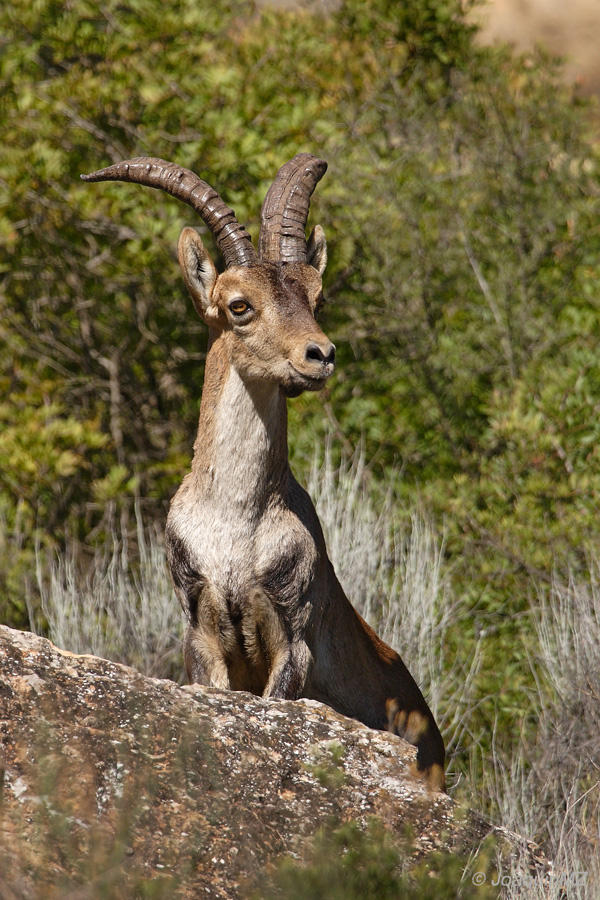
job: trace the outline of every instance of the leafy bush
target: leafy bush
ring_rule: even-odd
[[[305,852],[305,860],[301,863],[288,857],[281,860],[274,874],[255,896],[268,899],[302,900],[309,898],[316,900],[385,900],[394,898],[443,900],[447,898],[476,898],[480,900],[497,896],[496,892],[486,884],[478,888],[462,878],[466,861],[453,854],[434,853],[429,856],[426,864],[417,865],[406,871],[406,857],[410,850],[410,839],[405,840],[404,845],[395,843],[377,820],[372,820],[364,831],[356,822],[321,828]]]

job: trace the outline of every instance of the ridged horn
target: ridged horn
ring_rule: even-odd
[[[307,262],[307,248],[305,231],[311,194],[328,167],[325,161],[306,153],[301,153],[281,167],[264,200],[261,211],[261,225],[259,241],[259,258],[274,262]]]
[[[257,263],[257,256],[249,235],[244,226],[239,224],[234,213],[224,202],[216,191],[192,171],[159,158],[139,157],[120,162],[95,172],[81,175],[82,181],[93,182],[114,180],[136,183],[162,190],[183,201],[193,208],[202,218],[213,234],[227,267],[235,265],[246,266]]]

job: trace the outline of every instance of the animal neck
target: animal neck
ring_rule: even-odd
[[[224,338],[218,335],[210,341],[205,368],[205,377],[201,403],[198,432],[194,447],[192,470],[198,491],[232,507],[263,508],[270,496],[284,489],[288,473],[287,418],[286,398],[277,383],[258,379],[243,379],[232,362]]]

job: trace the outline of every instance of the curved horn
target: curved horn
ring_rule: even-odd
[[[146,157],[139,157],[129,160],[123,161],[89,174],[80,175],[83,181],[90,182],[113,180],[137,183],[165,191],[188,204],[200,215],[214,235],[227,267],[234,265],[248,266],[257,262],[257,257],[249,235],[243,226],[238,223],[234,213],[224,202],[214,189],[193,172],[178,165],[158,158]]]
[[[306,153],[301,153],[281,167],[264,200],[261,211],[261,226],[259,242],[259,258],[274,262],[306,262],[307,252],[305,233],[310,197],[316,185],[327,169],[327,162]]]

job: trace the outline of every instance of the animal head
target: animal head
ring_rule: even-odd
[[[124,161],[82,177],[86,181],[121,180],[158,188],[188,203],[202,218],[214,235],[225,264],[225,270],[219,274],[198,233],[192,228],[184,228],[179,239],[178,256],[184,279],[199,314],[227,348],[229,358],[243,378],[277,381],[288,396],[295,396],[303,391],[320,389],[334,370],[335,348],[317,324],[316,317],[322,301],[322,276],[327,260],[326,242],[322,228],[317,225],[306,242],[305,231],[311,193],[328,166],[325,162],[309,154],[299,154],[280,169],[263,202],[258,253],[254,248],[249,235],[213,188],[189,170],[157,158],[145,157]]]

